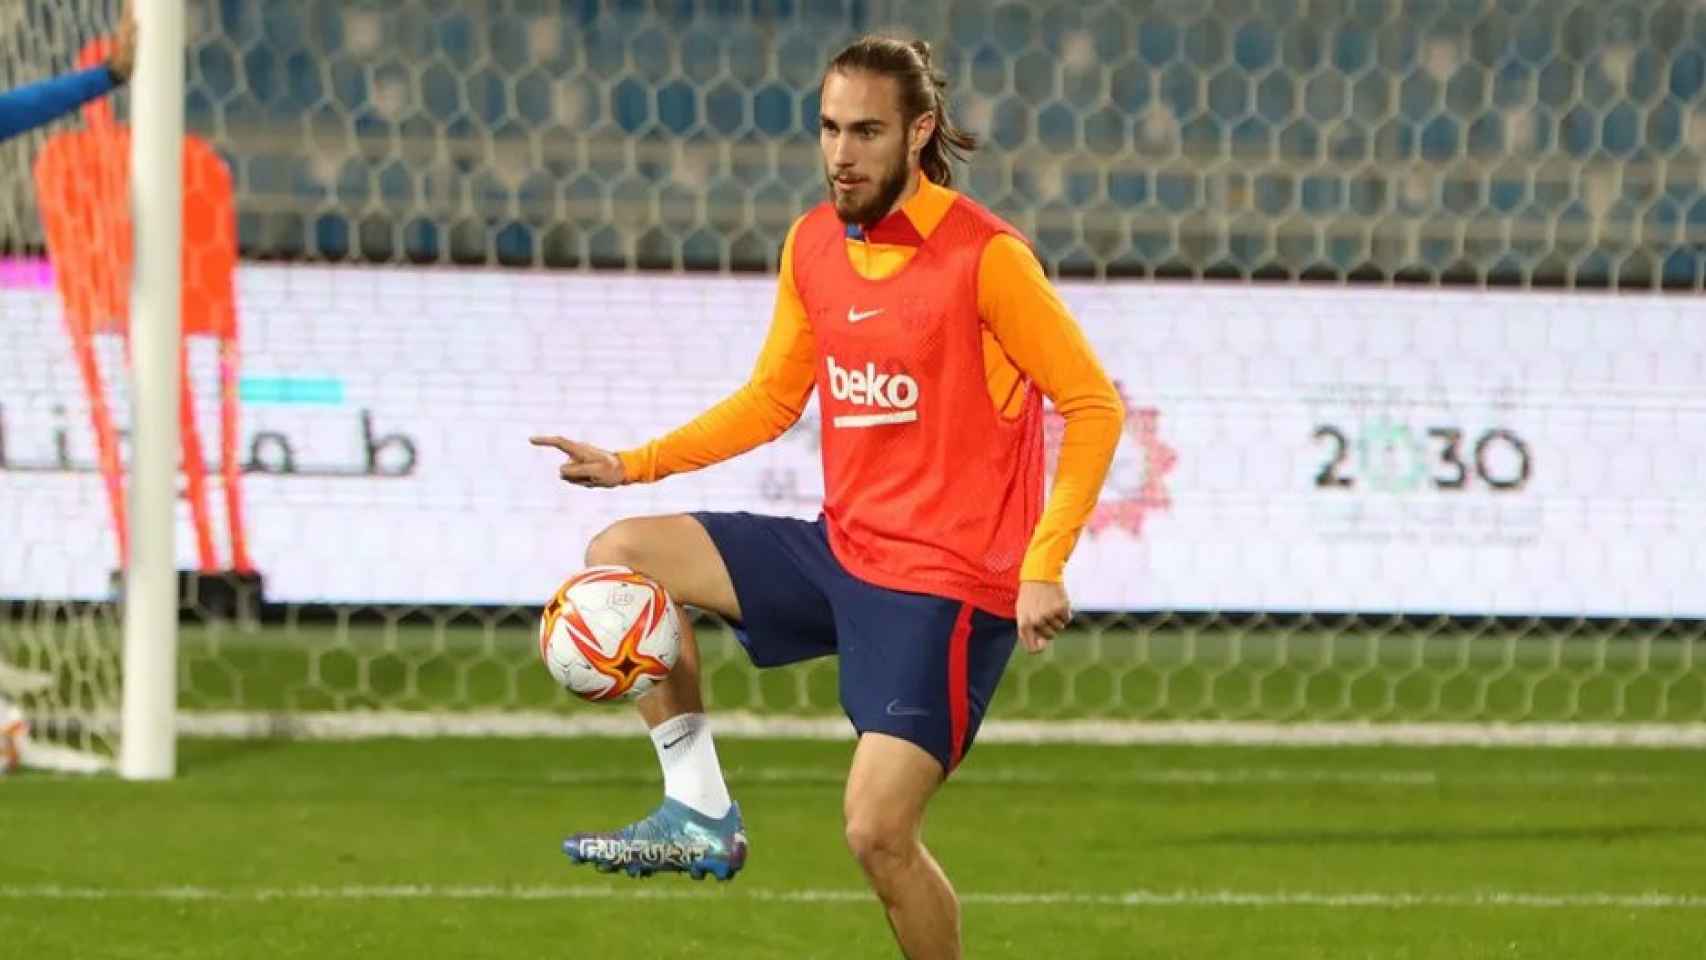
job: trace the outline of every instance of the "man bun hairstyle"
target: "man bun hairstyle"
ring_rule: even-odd
[[[893,78],[899,86],[903,123],[909,128],[916,119],[928,112],[935,116],[935,129],[921,150],[920,161],[924,176],[941,186],[952,186],[953,180],[952,163],[966,161],[979,144],[976,136],[954,125],[949,118],[947,106],[947,77],[934,69],[932,45],[923,40],[906,41],[882,35],[867,35],[850,44],[833,58],[826,72],[846,73],[860,71]]]

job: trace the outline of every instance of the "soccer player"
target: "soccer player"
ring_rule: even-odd
[[[566,454],[559,476],[588,488],[650,482],[728,459],[779,436],[800,417],[815,384],[821,413],[825,500],[816,522],[734,512],[625,519],[602,532],[587,547],[588,564],[624,564],[658,579],[678,601],[727,617],[759,668],[837,654],[841,703],[859,736],[844,793],[845,839],[883,905],[900,947],[913,960],[960,956],[959,908],[953,887],[919,838],[927,804],[970,747],[1017,640],[1035,654],[1072,619],[1062,569],[1097,499],[1124,421],[1120,398],[1027,244],[1012,227],[952,188],[952,166],[977,144],[949,121],[945,90],[926,43],[867,36],[834,56],[821,84],[820,142],[829,200],[795,221],[784,243],[773,322],[751,379],[731,396],[676,431],[619,455],[564,437],[531,438]],[[663,870],[729,878],[748,854],[741,816],[729,796],[703,712],[697,651],[689,632],[671,676],[639,701],[665,775],[665,800],[651,816],[619,831],[572,835],[563,846],[572,860],[641,875]],[[1066,419],[1053,493],[1043,508],[1042,393]]]
[[[133,11],[127,6],[121,22],[113,52],[105,64],[16,88],[0,95],[0,142],[52,121],[90,101],[105,95],[128,81],[135,62],[137,29]]]

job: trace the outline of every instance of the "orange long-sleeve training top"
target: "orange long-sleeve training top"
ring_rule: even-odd
[[[1014,236],[999,236],[987,245],[978,270],[978,310],[984,324],[984,362],[991,401],[1007,415],[1015,414],[1025,395],[1017,386],[1028,376],[1051,401],[1066,422],[1055,478],[1043,515],[1033,534],[1021,568],[1020,580],[1057,582],[1095,504],[1122,431],[1124,410],[1119,396],[1077,324],[1053,288],[1031,250]],[[785,241],[772,324],[750,379],[730,396],[685,425],[643,446],[619,453],[628,482],[649,482],[724,461],[780,436],[800,418],[809,400],[819,363],[812,333],[791,269],[796,221]],[[860,238],[848,238],[846,252],[857,272],[872,280],[891,276],[907,264],[959,195],[920,176],[919,188],[904,205]]]

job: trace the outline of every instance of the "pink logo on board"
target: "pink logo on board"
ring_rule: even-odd
[[[1109,531],[1121,532],[1135,539],[1141,537],[1145,521],[1152,511],[1170,511],[1171,503],[1166,477],[1177,467],[1178,453],[1160,437],[1161,412],[1155,407],[1138,407],[1133,403],[1120,382],[1115,384],[1126,410],[1123,438],[1103,488],[1101,498],[1086,525],[1087,532],[1094,536]],[[1065,429],[1065,418],[1050,407],[1045,416],[1044,433],[1047,477],[1053,478]]]

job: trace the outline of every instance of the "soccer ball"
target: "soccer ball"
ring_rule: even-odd
[[[541,619],[539,644],[542,659],[556,682],[585,700],[598,701],[639,697],[668,675],[680,653],[681,629],[676,609],[664,588],[653,580],[622,565],[593,566],[570,577],[545,605]]]

